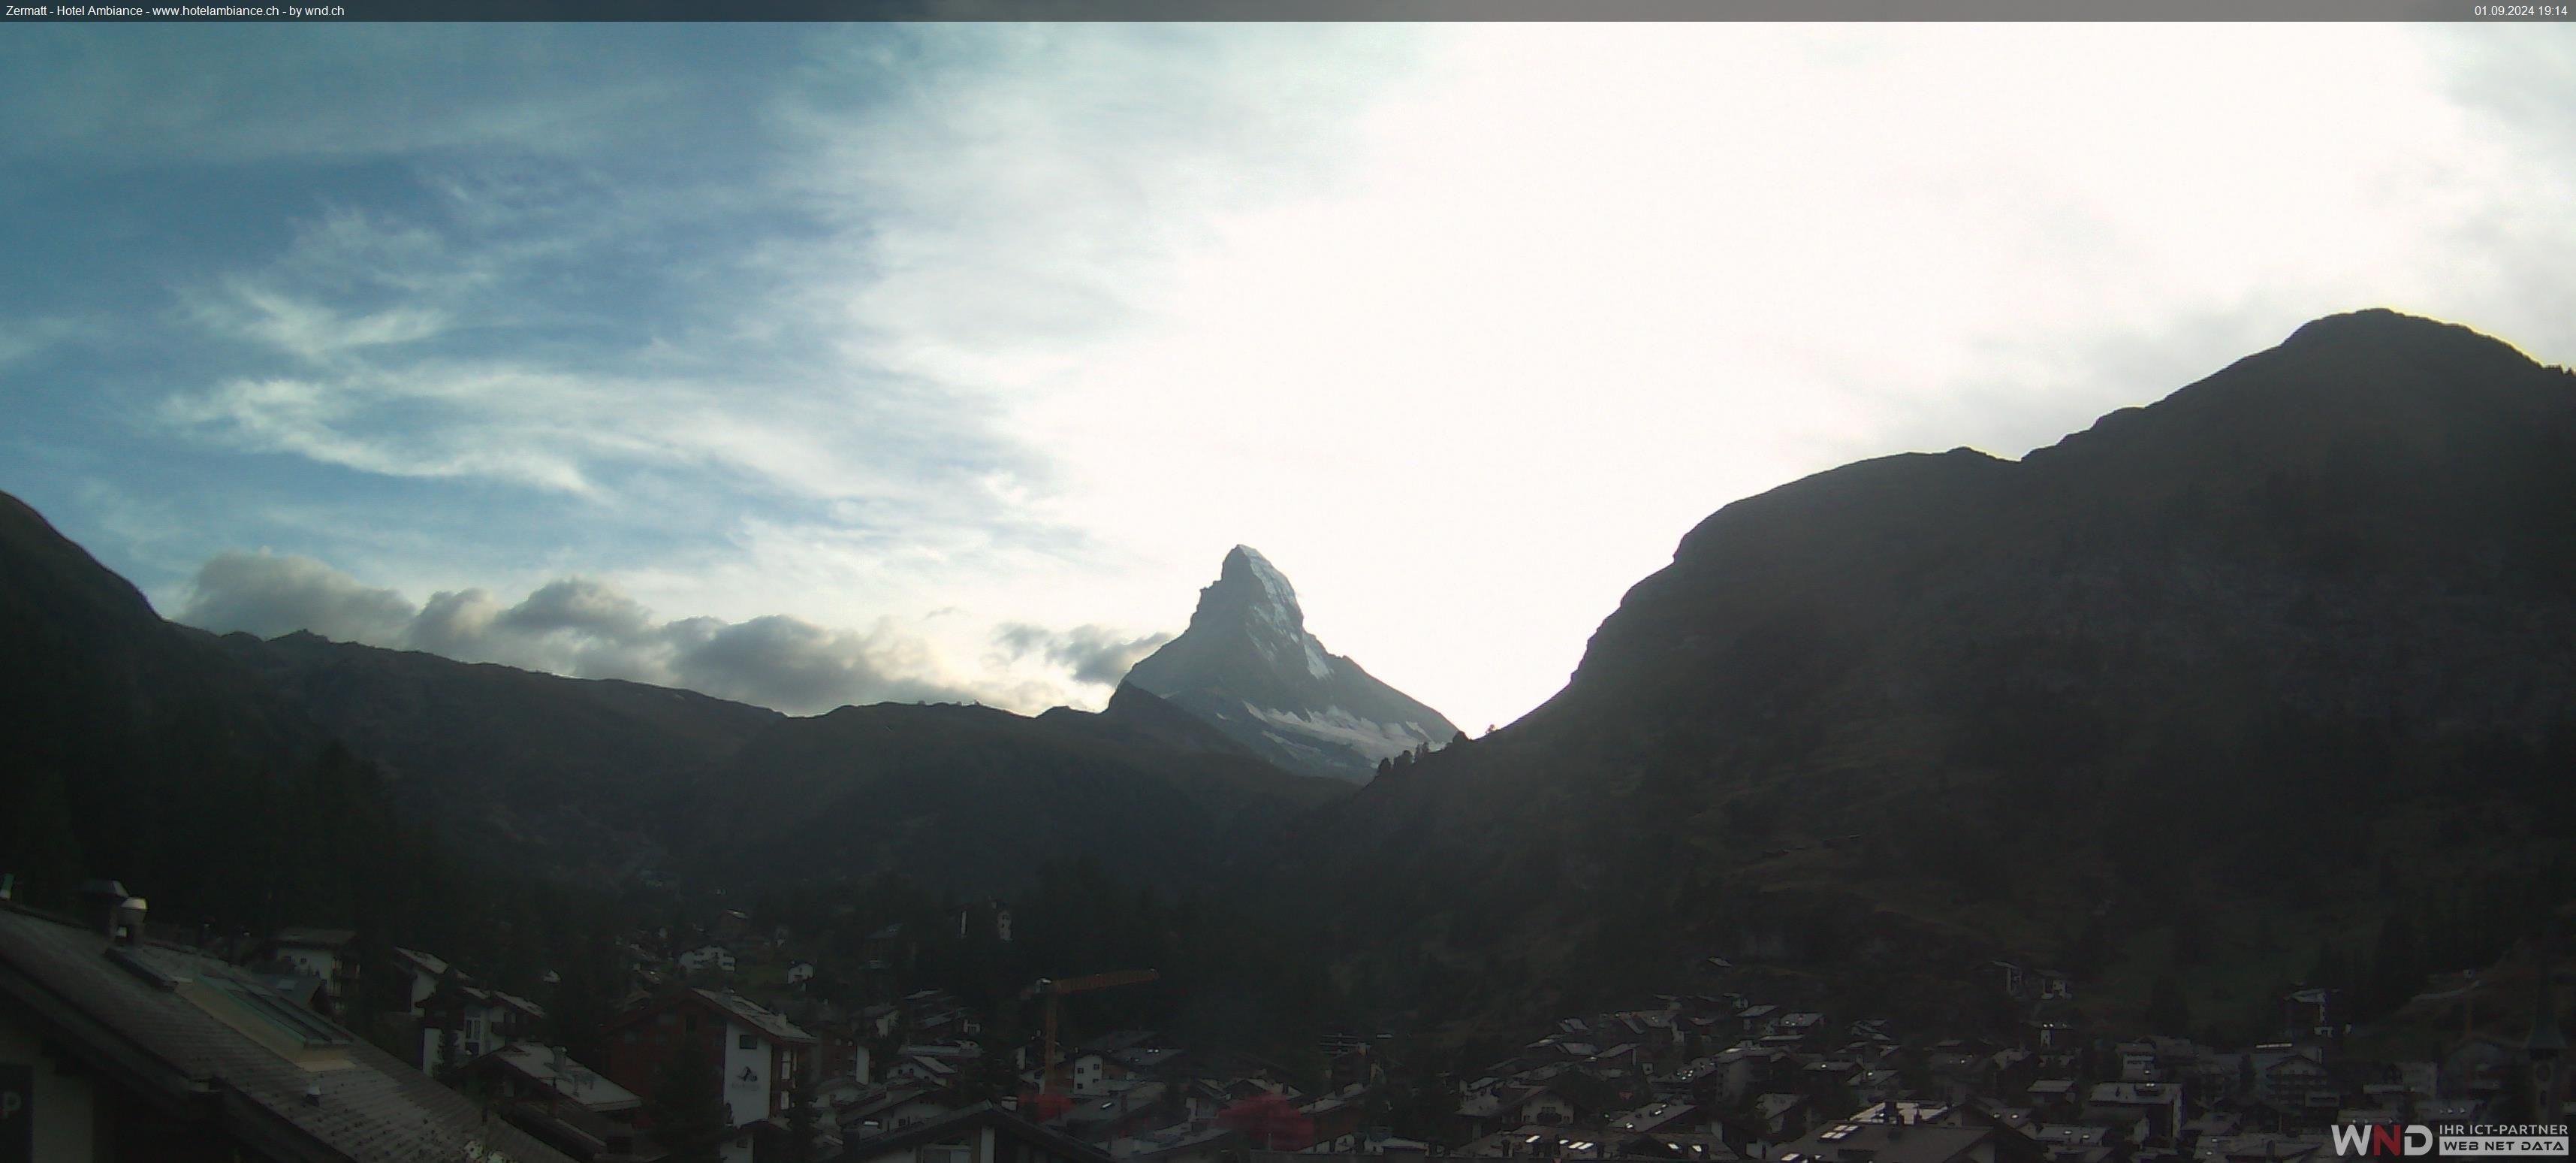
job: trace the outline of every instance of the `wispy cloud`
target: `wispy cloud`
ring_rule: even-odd
[[[21,319],[0,319],[0,370],[35,357],[59,345],[100,336],[107,330],[90,320],[73,316],[40,316]]]
[[[1044,473],[1032,454],[989,430],[989,408],[967,394],[834,355],[807,320],[786,333],[743,326],[741,318],[785,318],[769,291],[732,280],[702,288],[599,285],[598,271],[667,223],[655,209],[601,193],[444,178],[436,221],[398,221],[386,215],[335,211],[305,224],[286,254],[259,271],[232,275],[189,294],[189,319],[210,334],[283,359],[285,374],[231,377],[169,396],[158,414],[177,429],[248,451],[285,453],[372,474],[486,479],[612,502],[605,479],[642,473],[698,479],[709,489],[752,488],[803,499],[856,501],[881,518],[934,525],[990,518],[997,499],[976,483],[999,474],[1025,480]],[[583,226],[556,233],[546,227],[567,208],[513,209],[546,196],[592,197]],[[678,297],[639,314],[631,300]]]
[[[1137,636],[1099,625],[1084,625],[1061,631],[1025,623],[1007,623],[995,632],[995,642],[1007,660],[1014,661],[1035,656],[1067,669],[1077,682],[1114,686],[1138,662],[1174,637],[1168,631]]]

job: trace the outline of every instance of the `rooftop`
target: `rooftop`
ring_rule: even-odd
[[[603,1113],[638,1109],[642,1105],[640,1097],[569,1057],[562,1049],[526,1042],[515,1042],[486,1056],[587,1109]]]
[[[236,1141],[277,1156],[391,1163],[422,1158],[464,1158],[496,1150],[524,1163],[561,1163],[564,1157],[505,1124],[490,1123],[473,1103],[310,1012],[303,1011],[209,957],[157,945],[112,946],[104,934],[10,905],[0,905],[0,1009],[6,1009],[107,1080],[184,1120],[208,1120]]]

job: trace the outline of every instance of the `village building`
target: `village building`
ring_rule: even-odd
[[[436,1076],[452,1066],[460,1066],[514,1041],[536,1037],[544,1025],[545,1009],[529,999],[468,983],[461,975],[451,974],[421,1004],[418,1022],[419,1068]]]
[[[737,1127],[786,1113],[794,1087],[810,1070],[815,1039],[779,1014],[738,995],[699,987],[654,996],[609,1019],[607,1077],[631,1091],[649,1095],[674,1060],[691,1051],[722,1079],[722,1098],[731,1123]]]
[[[474,1060],[464,1068],[468,1083],[495,1102],[503,1117],[529,1134],[586,1163],[649,1163],[664,1156],[661,1146],[634,1125],[643,1102],[638,1095],[574,1060],[562,1049],[518,1041]]]

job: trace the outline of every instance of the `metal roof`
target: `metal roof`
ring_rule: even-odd
[[[444,1163],[503,1156],[518,1163],[566,1163],[566,1158],[385,1053],[314,1017],[330,1052],[304,1061],[211,1012],[200,1000],[209,990],[229,999],[261,988],[214,959],[159,945],[112,946],[103,934],[16,907],[0,905],[0,1002],[96,1069],[182,1120],[214,1120],[233,1138],[275,1155],[360,1163]],[[133,951],[112,959],[111,947]]]

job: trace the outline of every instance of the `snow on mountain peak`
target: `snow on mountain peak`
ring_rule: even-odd
[[[1218,586],[1251,584],[1259,588],[1262,601],[1253,604],[1254,613],[1288,631],[1303,632],[1302,614],[1292,585],[1264,556],[1251,547],[1238,544],[1229,552],[1222,565]]]
[[[1329,654],[1305,628],[1296,592],[1283,573],[1251,546],[1237,545],[1225,555],[1218,580],[1203,589],[1187,630],[1130,670],[1128,681],[1197,714],[1286,767],[1365,782],[1377,760],[1406,749],[1445,741],[1455,730],[1440,714],[1373,678],[1353,662]]]

